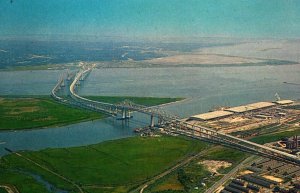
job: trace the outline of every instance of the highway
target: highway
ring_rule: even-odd
[[[173,126],[169,128],[169,132],[173,132],[178,134],[185,135],[190,137],[213,142],[223,145],[229,146],[233,148],[237,149],[251,153],[262,156],[297,165],[300,165],[300,160],[297,156],[268,147],[263,145],[258,144],[242,139],[226,134],[221,133],[205,127],[192,125],[188,123],[179,123],[181,124]],[[182,124],[184,124],[184,129],[182,129]]]
[[[251,156],[247,158],[234,168],[222,178],[213,185],[208,189],[204,192],[207,193],[213,193],[225,183],[231,178],[235,175],[236,175],[238,171],[239,171],[243,168],[247,166],[249,164],[254,160],[255,156]]]
[[[5,185],[1,185],[0,183],[0,188],[4,188],[7,192],[8,193],[20,193],[15,186],[11,185],[6,185],[8,184]]]
[[[300,165],[300,158],[294,155],[284,152],[262,145],[220,132],[213,129],[201,126],[191,124],[171,114],[166,112],[159,108],[147,107],[140,105],[135,104],[129,101],[126,101],[120,104],[113,104],[96,101],[91,100],[80,96],[76,93],[76,85],[88,75],[92,71],[93,67],[88,67],[84,66],[75,76],[73,81],[70,86],[70,93],[71,97],[77,105],[92,110],[96,111],[100,111],[110,115],[115,116],[118,114],[122,114],[124,119],[126,118],[126,114],[131,111],[135,111],[146,114],[151,116],[151,124],[154,116],[159,119],[162,126],[166,131],[183,135],[227,146],[258,155],[285,162],[293,164]],[[52,92],[52,95],[56,95],[55,92],[60,89],[56,88],[60,85],[59,82]]]

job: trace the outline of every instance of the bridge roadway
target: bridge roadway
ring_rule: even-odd
[[[193,125],[187,122],[183,121],[177,120],[177,123],[173,122],[168,129],[171,132],[191,137],[216,143],[225,145],[254,154],[289,163],[293,164],[300,165],[300,160],[297,156],[284,152],[262,145],[246,140],[214,130],[212,129],[197,125]]]
[[[172,120],[177,117],[169,114],[157,107],[148,107],[141,105],[136,104],[131,102],[132,101],[125,101],[121,103],[117,104],[114,104],[97,101],[91,100],[78,95],[76,92],[76,87],[81,84],[77,84],[82,80],[92,71],[92,68],[87,68],[78,72],[70,86],[70,95],[72,99],[79,103],[83,106],[85,106],[89,108],[98,110],[110,115],[115,116],[117,116],[117,114],[121,114],[123,119],[125,118],[129,118],[130,116],[130,112],[136,111],[139,112],[149,115],[153,118],[154,117],[158,117],[160,120],[160,122],[166,121],[171,119]]]
[[[60,90],[64,80],[63,77],[60,77],[59,81],[58,82],[52,90],[51,93],[51,95],[55,100],[60,101],[64,101],[64,100],[63,98],[58,96],[56,93]]]
[[[151,115],[151,122],[153,122],[153,117],[157,117],[159,119],[159,123],[164,127],[166,131],[183,135],[227,146],[254,154],[289,163],[293,164],[300,165],[300,158],[294,155],[284,152],[262,145],[242,139],[217,131],[213,129],[197,125],[190,124],[189,122],[183,121],[177,117],[173,115],[167,113],[157,108],[147,107],[129,102],[128,101],[120,104],[113,104],[96,101],[91,100],[80,96],[75,92],[76,87],[79,81],[84,79],[93,69],[89,67],[78,72],[70,86],[70,92],[72,99],[73,99],[82,106],[89,109],[103,112],[110,115],[115,116],[119,113],[126,117],[126,113],[131,111],[135,111],[146,114]],[[54,94],[57,89],[54,88]]]

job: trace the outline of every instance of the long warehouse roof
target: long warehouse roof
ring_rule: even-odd
[[[212,111],[214,112],[205,113],[196,115],[189,117],[192,119],[210,120],[216,118],[218,118],[234,114],[232,112],[224,111]]]
[[[282,105],[289,104],[291,104],[295,101],[289,100],[278,100],[280,101],[275,101],[274,103]]]
[[[276,104],[269,102],[259,102],[255,103],[239,106],[226,109],[224,110],[226,111],[238,113],[241,113],[249,111],[263,108],[268,107],[274,106]]]

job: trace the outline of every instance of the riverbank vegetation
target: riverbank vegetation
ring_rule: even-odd
[[[88,110],[75,108],[60,104],[55,101],[49,96],[2,96],[0,99],[0,113],[1,119],[0,126],[0,130],[15,130],[26,129],[39,128],[53,126],[58,126],[85,121],[99,119],[106,117],[104,114],[93,112]],[[176,101],[182,98],[163,98],[141,97],[126,97],[94,96],[90,96],[91,99],[106,102],[113,103],[117,103],[122,101],[128,99],[138,104],[149,106],[162,104]]]
[[[23,174],[20,172],[15,171],[11,171],[4,169],[0,162],[0,185],[5,185],[10,187],[15,188],[20,192],[29,193],[48,193],[47,189],[43,184],[39,183],[31,176]],[[3,192],[0,191],[0,193],[6,193],[8,192],[3,190]]]
[[[185,99],[183,98],[166,98],[146,97],[139,97],[121,96],[87,96],[86,98],[93,100],[109,103],[115,104],[128,100],[134,103],[147,106],[154,106],[169,103],[179,101]]]
[[[300,135],[300,129],[299,127],[297,128],[290,128],[289,130],[277,132],[276,133],[272,133],[255,137],[249,140],[256,143],[263,144],[275,141],[278,141],[282,139],[283,138],[287,137],[291,137],[295,135]]]
[[[69,193],[78,192],[78,189],[71,183],[38,166],[32,163],[34,162],[68,179],[76,184],[86,192],[127,192],[146,182],[155,176],[170,168],[188,157],[196,154],[202,151],[201,155],[183,167],[179,168],[148,187],[144,192],[168,192],[169,190],[175,192],[201,192],[210,186],[246,158],[249,154],[233,149],[220,146],[213,146],[198,140],[183,137],[161,136],[156,137],[134,137],[104,142],[98,144],[78,147],[48,149],[37,151],[28,151],[20,152],[21,157],[16,154],[7,155],[0,158],[0,184],[13,184],[23,192],[39,192],[39,193],[48,192],[41,183],[31,176],[35,174],[55,187],[64,190],[68,190]],[[252,141],[262,142],[261,140],[266,138],[273,141],[280,137],[285,137],[300,133],[296,130],[270,134],[253,138]],[[230,167],[220,167],[216,170],[217,174],[215,174],[206,166],[201,163],[204,161],[230,163]],[[25,179],[29,183],[22,183]],[[32,174],[28,176],[25,174]]]
[[[201,156],[195,159],[188,164],[183,167],[178,169],[170,174],[159,180],[147,188],[145,192],[147,193],[154,192],[174,192],[178,193],[191,192],[203,192],[221,178],[228,172],[240,163],[249,154],[229,148],[220,146],[212,146]],[[212,168],[218,164],[221,166],[215,168],[215,172],[210,171],[208,165],[201,164],[205,160]],[[226,167],[225,166],[226,164],[230,164]]]
[[[149,192],[163,193],[172,192],[176,193],[193,192],[203,192],[221,178],[223,173],[225,174],[238,165],[241,161],[245,159],[249,154],[233,149],[220,146],[214,146],[209,148],[205,154],[197,159],[191,162],[187,165],[177,170],[162,178],[147,188],[144,192],[148,193]],[[251,138],[250,141],[262,144],[280,140],[281,138],[294,136],[295,135],[300,135],[300,128],[287,128],[287,130],[274,133],[265,134]],[[217,169],[219,170],[216,171],[222,175],[215,175],[211,172],[205,167],[199,163],[204,160],[208,160],[223,161],[233,164],[230,167]]]
[[[102,118],[104,117],[104,115],[97,113],[85,110],[69,107],[65,105],[59,104],[49,97],[45,97],[40,96],[34,97],[30,96],[29,98],[23,97],[15,97],[0,97],[0,114],[1,118],[0,127],[1,130],[14,130],[25,129],[38,128],[50,126],[56,126],[73,123],[85,120],[90,120]]]
[[[36,174],[44,179],[58,188],[67,190],[71,192],[77,192],[76,187],[27,160],[27,158],[61,175],[77,184],[88,192],[126,192],[130,189],[146,181],[152,177],[162,172],[186,157],[199,152],[207,148],[208,144],[200,141],[181,137],[162,136],[158,137],[134,137],[112,141],[109,141],[93,145],[69,148],[49,149],[33,152],[20,152],[23,157],[13,154],[5,156],[0,159],[0,168],[4,171],[14,171],[16,177],[7,178],[3,172],[0,172],[0,183],[13,184],[22,192],[27,193],[23,187],[25,184],[17,180],[18,171],[22,171],[27,173]],[[38,192],[32,190],[31,193]],[[26,185],[30,186],[30,182]]]

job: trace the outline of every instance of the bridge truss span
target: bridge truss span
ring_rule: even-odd
[[[181,120],[180,118],[169,113],[158,107],[148,107],[136,104],[128,100],[122,102],[117,104],[112,104],[88,99],[81,96],[76,93],[76,88],[80,85],[80,81],[83,81],[89,74],[92,71],[93,67],[83,66],[83,67],[74,77],[69,89],[72,100],[71,101],[67,100],[67,103],[95,111],[104,113],[111,116],[116,116],[119,114],[123,115],[121,119],[130,119],[130,113],[136,111],[151,116],[151,122],[150,126],[154,127],[154,116],[158,119],[159,126],[164,128],[167,131],[171,133],[175,133],[198,139],[220,144],[251,153],[292,164],[300,165],[300,158],[294,155],[287,153],[262,145],[249,141],[227,134],[214,130],[214,129],[189,123],[189,122]],[[58,83],[54,88],[51,95],[58,101],[65,102],[62,98],[56,95],[56,93],[60,88],[63,83],[63,79],[60,79]]]
[[[225,145],[254,154],[255,154],[277,160],[282,161],[293,164],[300,165],[300,160],[297,156],[268,147],[264,145],[259,144],[246,140],[230,135],[219,132],[214,130],[215,129],[208,128],[201,126],[188,123],[188,122],[178,120],[172,123],[169,128],[171,132],[178,133],[176,134],[186,135],[190,137],[201,139],[212,142]]]
[[[89,67],[81,70],[76,74],[73,81],[70,86],[70,97],[80,105],[86,108],[88,108],[92,110],[100,111],[109,115],[113,116],[117,116],[118,114],[122,115],[121,119],[127,119],[131,117],[130,114],[132,112],[138,112],[152,116],[151,117],[151,122],[153,122],[153,117],[157,117],[159,121],[159,123],[162,123],[171,120],[177,119],[179,117],[174,116],[169,113],[166,112],[162,109],[156,106],[157,107],[149,107],[137,104],[132,102],[133,101],[126,100],[117,104],[114,104],[97,101],[92,100],[85,98],[81,96],[76,93],[76,89],[80,84],[79,82],[85,79],[92,70],[93,68]]]

